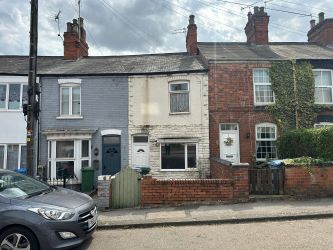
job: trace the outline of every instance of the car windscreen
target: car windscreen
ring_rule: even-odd
[[[32,178],[12,172],[3,172],[5,173],[0,173],[0,196],[2,196],[8,198],[24,198],[32,196],[35,194],[39,194],[46,191],[50,189],[50,186],[47,185]]]

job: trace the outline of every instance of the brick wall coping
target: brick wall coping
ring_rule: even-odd
[[[328,168],[333,167],[333,163],[329,164],[325,164],[320,166],[310,166],[310,168],[320,168],[318,169],[323,168]],[[305,165],[301,165],[291,164],[289,165],[285,165],[285,169],[294,168],[306,167]]]
[[[249,168],[249,164],[247,163],[232,163],[226,160],[215,157],[212,157],[211,160],[215,161],[224,165],[224,166],[228,166],[234,168]]]
[[[144,180],[161,184],[169,185],[172,184],[176,185],[193,184],[216,183],[221,184],[232,184],[233,182],[232,180],[226,179],[156,179],[151,176],[152,175],[147,175],[143,177]]]

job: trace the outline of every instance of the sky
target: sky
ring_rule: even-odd
[[[190,14],[194,14],[198,30],[198,42],[247,42],[244,30],[247,20],[247,13],[253,10],[253,6],[266,7],[266,11],[270,17],[269,30],[269,42],[289,41],[306,42],[311,19],[318,21],[318,12],[325,12],[325,18],[333,18],[333,6],[330,0],[232,0],[228,1],[218,0],[80,0],[80,14],[84,19],[84,25],[86,30],[90,56],[99,56],[179,52],[186,51],[184,29],[188,24],[188,18]],[[66,23],[79,16],[79,0],[39,0],[38,13],[38,55],[57,56],[63,56],[63,43],[62,36],[66,29]],[[0,55],[29,55],[30,4],[30,0],[0,0]],[[54,19],[60,10],[59,23]]]

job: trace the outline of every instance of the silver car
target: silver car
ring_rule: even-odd
[[[70,190],[51,186],[26,176],[7,170],[0,170],[0,250],[15,249],[40,250],[49,249],[67,249],[79,245],[86,239],[91,236],[97,225],[97,211],[94,201],[87,195]]]

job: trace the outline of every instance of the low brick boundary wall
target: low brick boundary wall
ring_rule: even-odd
[[[152,178],[152,176],[145,176],[141,181],[141,206],[168,204],[179,204],[199,202],[229,202],[233,200],[233,186],[231,180],[215,179],[188,179],[166,180],[160,180]]]
[[[210,162],[211,172],[211,177],[215,179],[219,179],[223,178],[231,180],[233,184],[233,201],[248,201],[249,197],[249,164],[233,164],[230,162],[217,158],[212,158]]]
[[[322,167],[311,167],[311,175],[305,167],[299,166],[295,166],[291,167],[287,166],[285,169],[285,183],[284,188],[285,194],[301,196],[316,197],[322,197],[333,196],[333,165]]]

